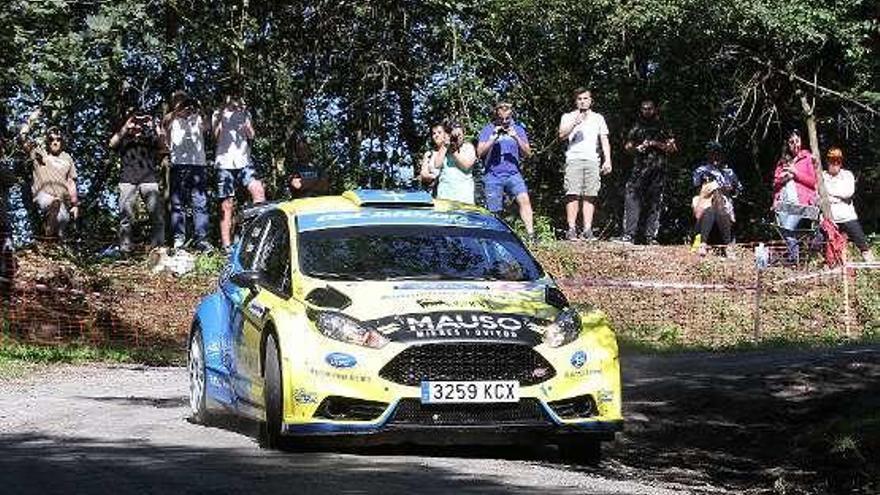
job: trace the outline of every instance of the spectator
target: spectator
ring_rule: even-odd
[[[521,159],[531,156],[531,149],[525,129],[513,119],[512,104],[506,101],[500,101],[495,105],[493,122],[486,125],[481,131],[477,148],[477,156],[484,160],[484,183],[486,206],[495,215],[502,213],[504,196],[514,197],[519,207],[519,214],[525,226],[529,242],[536,242],[533,224],[533,214],[527,187],[521,173]]]
[[[790,262],[797,263],[799,259],[799,242],[795,231],[803,218],[814,215],[808,212],[811,206],[813,211],[817,198],[816,188],[817,184],[817,176],[813,163],[813,158],[810,152],[802,147],[801,133],[795,129],[787,134],[781,157],[778,162],[774,172],[773,186],[774,190],[773,208],[776,213],[777,223],[787,244]]]
[[[67,226],[71,219],[75,220],[78,216],[78,198],[76,180],[77,176],[76,167],[72,158],[64,149],[64,137],[59,128],[51,127],[47,130],[44,146],[38,146],[27,137],[34,120],[39,117],[41,111],[37,110],[31,114],[28,120],[22,127],[19,135],[23,148],[28,152],[33,164],[33,173],[32,194],[33,200],[39,210],[43,223],[43,235],[47,238],[63,238]]]
[[[458,124],[448,123],[434,125],[431,130],[434,150],[426,153],[422,160],[420,176],[423,182],[431,184],[436,182],[436,198],[457,201],[470,204],[475,204],[472,168],[476,160],[476,153],[473,145],[465,140],[462,129]]]
[[[172,96],[172,108],[163,120],[166,143],[170,153],[171,171],[171,202],[172,206],[171,219],[175,248],[180,248],[187,242],[186,215],[186,206],[192,207],[193,216],[193,246],[199,251],[212,251],[213,247],[207,239],[209,223],[207,204],[207,170],[203,134],[208,131],[208,127],[201,114],[199,102],[183,91],[176,91]]]
[[[623,235],[617,241],[629,244],[635,242],[640,234],[646,244],[656,244],[656,237],[658,233],[663,202],[663,193],[668,157],[677,151],[676,141],[671,133],[660,121],[659,112],[653,100],[646,99],[641,102],[639,120],[628,134],[624,149],[629,153],[634,154],[632,171],[626,184],[623,226]],[[647,211],[647,215],[642,215],[643,209]]]
[[[135,215],[134,205],[138,197],[143,201],[151,220],[152,227],[150,248],[161,247],[165,240],[163,200],[160,193],[157,166],[157,152],[161,144],[162,132],[157,120],[142,109],[133,109],[128,110],[126,120],[117,132],[113,134],[109,142],[109,147],[119,152],[122,165],[119,180],[119,205],[120,215],[119,242],[120,252],[129,253],[132,247],[132,227]]]
[[[843,169],[844,156],[841,148],[833,147],[826,153],[827,171],[823,171],[823,180],[829,199],[832,219],[840,231],[845,232],[860,251],[864,261],[873,263],[874,257],[859,221],[852,200],[855,190],[855,180],[853,174],[848,170]]]
[[[733,257],[734,253],[730,246],[732,242],[732,225],[735,221],[733,202],[732,198],[741,193],[742,187],[735,173],[722,158],[723,147],[716,141],[712,141],[706,144],[706,160],[697,167],[692,174],[693,184],[698,190],[692,204],[700,235],[701,243],[698,248],[700,256],[705,256],[707,252],[707,244],[714,227],[718,230],[721,242],[725,247],[725,255],[729,258]]]
[[[238,95],[233,94],[227,97],[224,107],[215,111],[212,117],[212,126],[216,143],[217,193],[221,208],[220,229],[221,244],[225,253],[231,249],[232,239],[232,221],[236,186],[245,187],[249,192],[253,203],[258,204],[265,200],[264,188],[251,159],[250,141],[254,139],[255,134],[251,115],[243,99]]]
[[[565,236],[566,240],[575,240],[579,239],[576,227],[578,210],[581,209],[583,228],[580,234],[582,240],[594,240],[591,226],[595,208],[595,201],[601,186],[600,173],[604,175],[611,172],[611,151],[608,135],[608,129],[603,116],[592,111],[592,91],[580,87],[574,91],[575,110],[561,116],[558,132],[559,140],[567,140],[564,185],[567,199],[566,206],[566,217],[568,228]],[[601,141],[603,162],[600,170],[598,146]],[[579,209],[579,200],[582,205]]]
[[[291,149],[288,154],[292,163],[288,168],[289,172],[287,181],[290,192],[291,199],[295,199],[325,195],[329,192],[329,181],[324,171],[313,163],[309,146],[304,138],[294,135],[289,141]]]

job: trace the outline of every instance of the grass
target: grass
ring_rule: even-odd
[[[159,366],[176,365],[184,364],[185,359],[181,351],[166,349],[158,350],[117,348],[102,348],[85,345],[69,344],[46,346],[14,342],[9,342],[8,338],[0,347],[0,377],[6,377],[15,376],[37,365],[48,364],[71,364],[95,362],[128,363],[135,363]]]
[[[620,349],[624,352],[639,354],[671,354],[691,352],[747,352],[751,351],[811,349],[844,345],[859,345],[880,344],[880,334],[866,334],[860,338],[850,339],[833,334],[825,334],[808,337],[780,335],[771,337],[766,337],[758,341],[745,339],[722,345],[713,345],[705,342],[689,343],[679,341],[668,336],[673,330],[669,328],[662,328],[658,330],[659,338],[654,340],[619,332],[617,336]]]

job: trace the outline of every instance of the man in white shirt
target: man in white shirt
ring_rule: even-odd
[[[823,172],[823,182],[829,198],[832,219],[841,231],[846,233],[860,251],[864,260],[868,262],[874,262],[874,257],[865,235],[858,219],[852,200],[855,190],[855,179],[851,172],[843,169],[843,151],[839,148],[833,147],[826,153],[826,161],[828,170]]]
[[[251,115],[240,96],[229,95],[223,108],[215,111],[212,117],[212,127],[216,143],[215,163],[217,170],[217,196],[221,206],[220,231],[221,243],[224,251],[228,252],[232,242],[232,220],[236,187],[244,187],[249,191],[253,204],[262,203],[265,199],[264,189],[251,159],[250,144],[255,135]]]
[[[565,240],[593,240],[592,221],[595,210],[595,201],[601,186],[600,176],[610,173],[612,169],[610,144],[608,137],[609,132],[603,116],[591,110],[593,101],[591,91],[583,88],[579,88],[574,91],[576,110],[562,115],[558,131],[559,140],[567,140],[566,162],[564,184],[566,195],[566,218],[568,226]],[[579,237],[576,228],[578,209],[581,209],[583,228]],[[601,158],[598,151],[598,145],[601,141],[602,151]],[[579,201],[583,206],[579,208]]]

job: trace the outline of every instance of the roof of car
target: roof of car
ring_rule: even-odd
[[[371,224],[426,224],[484,228],[494,230],[506,230],[504,224],[482,208],[457,202],[434,199],[427,195],[376,190],[357,190],[347,192],[338,196],[326,196],[298,199],[277,204],[277,207],[286,213],[297,217],[299,231],[338,227]]]

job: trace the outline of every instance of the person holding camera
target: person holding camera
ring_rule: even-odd
[[[469,204],[475,204],[474,192],[475,186],[472,171],[473,166],[476,161],[476,152],[472,144],[466,141],[461,126],[453,122],[432,125],[431,132],[434,149],[424,155],[421,166],[420,178],[425,183],[430,185],[436,183],[436,192],[435,196],[439,199],[451,200]]]
[[[528,191],[520,169],[521,159],[531,157],[531,149],[528,137],[524,127],[514,120],[512,104],[503,100],[495,104],[493,121],[485,126],[480,133],[477,148],[477,156],[484,161],[484,183],[486,206],[494,214],[500,214],[503,209],[505,195],[513,197],[519,206],[519,214],[525,226],[529,242],[535,242],[533,214]]]
[[[628,244],[635,242],[640,235],[646,244],[656,244],[656,237],[659,230],[661,212],[663,205],[663,193],[668,157],[677,151],[677,145],[671,133],[660,121],[658,108],[653,100],[645,99],[640,104],[640,113],[638,121],[628,134],[624,147],[627,152],[633,154],[633,168],[625,187],[623,234],[616,241]],[[642,215],[642,210],[647,210],[647,215]]]
[[[32,125],[41,113],[39,109],[32,113],[20,130],[19,137],[22,147],[29,155],[33,164],[32,197],[39,211],[43,221],[43,235],[50,239],[63,238],[68,223],[79,216],[76,167],[72,158],[64,149],[64,136],[58,127],[51,127],[47,130],[44,145],[40,146],[27,138]]]
[[[576,110],[562,115],[558,131],[558,138],[567,142],[568,147],[566,153],[564,184],[567,199],[566,206],[566,217],[568,228],[565,236],[566,240],[595,240],[591,227],[595,209],[594,203],[601,187],[600,175],[611,173],[611,149],[608,137],[609,131],[603,116],[592,111],[592,92],[584,88],[579,88],[574,91]],[[581,212],[583,228],[579,237],[576,227],[579,208]],[[603,160],[600,168],[598,147],[601,142]],[[578,202],[582,202],[581,209]]]
[[[232,239],[232,221],[236,188],[241,187],[247,189],[254,205],[265,201],[265,194],[263,185],[252,162],[250,143],[255,136],[251,115],[242,97],[236,94],[230,94],[226,99],[224,107],[215,111],[212,116],[212,126],[216,144],[215,164],[217,169],[217,197],[220,202],[220,233],[222,249],[227,252],[231,249]]]
[[[732,242],[732,226],[735,221],[733,198],[742,191],[742,186],[734,171],[722,158],[723,146],[716,141],[710,141],[705,145],[706,159],[692,172],[692,184],[698,190],[692,201],[692,206],[700,236],[700,242],[698,252],[700,256],[705,256],[707,252],[707,247],[712,231],[717,228],[721,242],[725,248],[725,257],[733,258],[734,253],[730,246]]]
[[[132,248],[132,227],[135,216],[134,205],[139,196],[142,200],[150,217],[152,229],[150,244],[151,248],[160,247],[165,243],[164,212],[162,198],[160,193],[157,166],[157,152],[161,143],[162,132],[157,120],[142,108],[130,108],[124,122],[116,133],[110,138],[109,147],[120,153],[121,167],[119,178],[119,207],[120,213],[119,248],[122,253],[129,253]]]
[[[199,102],[184,91],[177,91],[172,95],[171,110],[163,119],[166,144],[170,154],[171,172],[171,218],[175,249],[182,247],[187,243],[186,214],[187,206],[191,207],[193,216],[193,247],[200,251],[212,251],[213,247],[208,240],[209,218],[207,204],[207,171],[204,140],[204,134],[210,129],[202,116]]]

